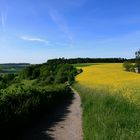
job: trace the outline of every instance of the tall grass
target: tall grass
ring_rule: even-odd
[[[119,93],[113,94],[109,94],[110,90],[102,90],[86,87],[82,85],[78,84],[75,84],[74,87],[80,94],[82,102],[83,112],[83,124],[84,136],[84,140],[139,140],[140,138],[140,106],[137,105],[130,102]]]

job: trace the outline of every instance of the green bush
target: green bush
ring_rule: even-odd
[[[126,60],[123,64],[123,68],[124,67],[126,71],[134,71],[134,65],[131,63],[127,61]]]
[[[77,69],[73,66],[69,64],[55,64],[57,65],[50,64],[44,63],[46,64],[36,65],[32,65],[28,67],[27,67],[22,71],[20,72],[19,77],[22,79],[27,79],[29,80],[38,79],[37,81],[42,85],[44,84],[42,83],[47,84],[51,84],[58,83],[56,84],[63,83],[64,83],[68,81],[72,82],[73,79],[74,81],[74,75],[75,77],[78,73]]]
[[[72,82],[76,79],[73,78],[77,75],[77,69],[72,66],[73,65],[67,64],[62,64],[64,65],[59,65],[58,68],[59,66],[58,71],[55,78],[55,83],[63,83],[68,82],[66,81]]]
[[[46,87],[35,87],[37,88],[32,87],[28,87],[22,86],[14,87],[3,90],[0,91],[0,128],[3,129],[3,128],[16,126],[18,124],[19,126],[25,123],[28,119],[33,117],[34,114],[39,114],[45,110],[50,110],[59,102],[60,102],[70,95],[69,92],[69,88],[65,85],[61,84],[63,85],[54,85]]]

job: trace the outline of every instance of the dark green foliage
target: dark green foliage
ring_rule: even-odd
[[[2,72],[3,68],[4,67],[0,66],[0,72]]]
[[[60,58],[58,59],[52,59],[47,61],[48,64],[58,65],[59,64],[70,64],[85,63],[122,63],[128,59],[122,58],[72,58],[70,59]],[[133,61],[133,59],[130,60]]]
[[[126,61],[124,62],[123,65],[126,71],[138,72],[139,74],[140,70],[140,48],[139,50],[135,52],[135,59],[132,60],[132,59],[128,61]],[[133,64],[134,62],[135,64],[136,65]]]
[[[79,74],[83,72],[83,70],[82,69],[78,69],[77,72]]]
[[[70,85],[75,81],[75,76],[72,74],[71,73],[68,77],[68,81]]]
[[[78,75],[77,74],[77,71],[75,67],[69,64],[55,64],[55,65],[51,63],[52,64],[48,63],[50,64],[44,63],[46,64],[37,65],[33,65],[28,67],[22,71],[21,71],[20,75],[21,79],[39,79],[36,82],[41,85],[42,83],[42,85],[46,84],[49,85],[47,84],[61,83],[65,83],[67,81],[74,80],[74,76]]]
[[[1,79],[0,81],[0,89],[2,89],[6,87],[6,85]]]
[[[54,77],[50,75],[51,76],[46,77],[45,82],[48,86],[48,84],[53,84],[54,80]]]
[[[32,79],[35,79],[39,77],[40,75],[40,69],[38,67],[34,69],[32,73]]]
[[[134,67],[135,68],[133,64],[130,62],[126,61],[123,63],[123,67],[124,67],[126,71],[130,71],[134,72],[135,71]]]
[[[7,83],[13,80],[14,80],[15,76],[14,74],[5,74],[7,75],[3,75],[3,80]]]
[[[135,52],[136,59],[140,59],[140,48],[139,50]]]
[[[4,74],[6,75],[1,75],[0,78],[0,89],[6,88],[7,87],[14,83],[16,83],[16,74]]]
[[[58,65],[58,71],[55,79],[55,83],[63,83],[69,81],[69,82],[74,81],[74,77],[77,75],[77,71],[72,65],[66,64],[62,64],[64,65]]]
[[[0,127],[1,129],[7,127],[14,127],[11,125],[19,125],[19,126],[23,123],[24,123],[35,114],[39,114],[45,110],[49,110],[55,106],[56,106],[57,102],[60,102],[65,98],[69,96],[69,88],[65,85],[54,85],[56,86],[42,87],[35,87],[37,88],[31,87],[19,86],[17,87],[9,88],[0,91]]]
[[[73,66],[69,64],[51,64],[46,63],[42,64],[36,65],[31,65],[22,70],[19,74],[7,74],[0,76],[0,132],[10,130],[14,128],[16,129],[23,126],[28,122],[39,115],[41,115],[48,110],[53,110],[53,107],[57,106],[57,104],[64,100],[71,95],[70,92],[69,87],[66,86],[69,81],[70,85],[75,79],[74,77],[78,74],[77,69]]]
[[[0,89],[7,87],[6,86],[6,85],[2,76],[0,76]]]
[[[51,68],[46,66],[46,65],[42,66],[40,68],[40,76],[41,78],[45,78],[51,75],[52,73],[52,69]]]
[[[137,66],[139,73],[140,71],[140,48],[136,53],[135,51],[136,62],[135,60],[136,68]]]
[[[32,66],[30,66],[21,71],[20,75],[22,79],[32,79],[33,77],[33,73],[35,72],[32,72],[36,69],[35,68],[32,64]]]

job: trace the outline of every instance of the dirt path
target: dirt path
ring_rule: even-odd
[[[79,95],[74,91],[73,91],[74,93],[72,98],[70,99],[65,101],[65,103],[58,107],[51,115],[47,116],[46,116],[39,122],[32,128],[28,129],[23,138],[21,139],[24,140],[81,140],[83,139],[82,124],[82,117],[81,119],[82,114],[81,103]]]

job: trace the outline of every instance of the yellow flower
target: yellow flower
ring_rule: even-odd
[[[76,78],[77,81],[82,85],[92,88],[100,89],[109,90],[111,94],[120,94],[124,97],[133,102],[137,102],[138,103],[139,98],[140,100],[140,74],[138,74],[131,72],[126,72],[123,68],[123,67],[122,63],[109,63],[107,64],[97,64],[81,68],[83,69],[83,73],[79,74]]]

